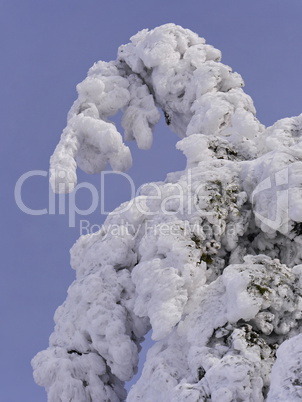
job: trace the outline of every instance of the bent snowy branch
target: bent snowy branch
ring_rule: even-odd
[[[168,125],[181,137],[197,133],[209,135],[215,134],[226,138],[246,155],[250,155],[252,140],[256,138],[263,128],[256,119],[252,100],[242,91],[243,82],[242,77],[220,62],[220,52],[211,46],[192,32],[171,24],[150,31],[144,30],[131,38],[132,42],[119,48],[117,60],[109,63],[98,62],[89,70],[87,78],[77,86],[78,98],[69,112],[67,126],[51,159],[50,178],[53,189],[57,192],[71,192],[76,184],[76,165],[88,173],[95,173],[105,170],[108,161],[114,170],[126,171],[131,165],[130,149],[123,142],[122,137],[108,118],[120,110],[124,112],[122,121],[126,140],[135,139],[140,149],[148,149],[152,144],[152,130],[160,117],[157,106],[163,110]]]

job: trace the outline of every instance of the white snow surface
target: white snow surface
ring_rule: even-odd
[[[76,166],[91,174],[105,170],[108,162],[114,170],[127,170],[131,164],[131,154],[110,118],[121,109],[125,140],[136,140],[139,149],[149,149],[152,144],[152,131],[160,116],[159,109],[163,111],[168,125],[181,139],[176,146],[188,157],[185,171],[168,174],[166,181],[146,184],[138,197],[122,205],[111,213],[98,233],[80,237],[71,250],[71,265],[76,271],[76,279],[69,288],[67,299],[55,314],[55,326],[48,349],[37,354],[32,361],[35,381],[46,388],[49,402],[124,401],[164,402],[203,401],[223,402],[240,401],[299,401],[302,397],[301,345],[302,293],[302,115],[279,121],[267,129],[257,120],[252,100],[242,89],[242,77],[220,62],[221,53],[189,30],[170,23],[149,31],[145,29],[132,37],[130,43],[119,48],[117,60],[107,63],[99,61],[89,70],[87,78],[77,86],[79,96],[69,112],[67,126],[51,159],[51,183],[56,192],[70,192],[76,186]],[[124,382],[130,380],[137,369],[140,344],[150,328],[155,343],[148,353],[141,377],[126,396]]]

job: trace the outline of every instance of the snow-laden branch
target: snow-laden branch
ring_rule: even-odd
[[[152,144],[152,130],[160,117],[157,106],[163,110],[167,124],[181,137],[199,133],[225,137],[247,156],[252,152],[253,141],[263,129],[255,117],[255,111],[251,98],[242,91],[243,82],[242,77],[220,62],[220,52],[191,31],[172,24],[168,24],[150,31],[144,30],[131,38],[132,42],[119,48],[117,60],[109,63],[100,61],[89,70],[87,78],[77,86],[78,96],[68,115],[68,124],[51,159],[50,178],[53,189],[57,192],[71,192],[76,184],[76,165],[88,173],[96,173],[104,170],[108,161],[114,170],[126,171],[132,164],[129,148],[125,145],[114,124],[108,118],[123,109],[122,124],[125,130],[125,140],[135,139],[140,149],[148,149]]]
[[[171,173],[164,182],[146,184],[138,197],[122,205],[110,214],[99,233],[81,237],[71,250],[71,265],[76,271],[76,279],[69,289],[67,299],[54,315],[56,324],[48,349],[39,353],[32,361],[36,382],[47,389],[49,402],[122,401],[126,396],[123,383],[132,377],[137,368],[139,345],[151,327],[155,344],[149,352],[142,375],[127,397],[127,401],[184,401],[211,400],[215,402],[248,401],[297,401],[301,399],[300,363],[301,345],[295,342],[301,338],[302,301],[302,116],[281,120],[267,130],[257,121],[251,98],[243,92],[241,77],[219,61],[220,53],[195,34],[178,26],[168,24],[150,31],[144,30],[131,38],[131,43],[120,47],[117,60],[109,63],[98,62],[89,71],[88,76],[78,87],[79,97],[69,112],[68,124],[51,160],[51,181],[56,191],[71,191],[76,183],[76,165],[91,174],[104,169],[109,161],[113,169],[124,170],[131,165],[131,154],[109,117],[122,108],[125,140],[135,139],[140,148],[147,149],[152,145],[152,130],[159,118],[158,106],[163,111],[168,125],[182,138],[176,146],[187,156],[187,167],[183,172]]]

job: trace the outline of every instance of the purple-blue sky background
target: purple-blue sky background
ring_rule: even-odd
[[[30,170],[48,170],[48,162],[66,122],[66,115],[76,96],[75,85],[85,78],[88,69],[95,61],[115,59],[118,46],[128,42],[130,36],[144,28],[153,28],[164,23],[173,22],[196,32],[223,52],[223,62],[242,74],[246,84],[245,90],[254,100],[261,123],[270,125],[280,118],[301,114],[302,110],[302,5],[301,0],[230,0],[155,0],[148,2],[140,0],[115,0],[106,2],[99,0],[26,0],[0,0],[1,86],[1,137],[3,141],[1,148],[1,241],[2,269],[0,287],[2,328],[0,334],[1,357],[0,368],[0,400],[7,402],[31,401],[40,402],[46,401],[46,393],[33,382],[30,361],[34,354],[48,346],[48,338],[53,328],[53,316],[55,309],[65,300],[67,288],[74,278],[74,271],[70,268],[68,251],[79,235],[78,219],[76,228],[68,228],[68,215],[52,215],[30,216],[20,211],[14,202],[14,186],[20,176]],[[153,148],[149,151],[138,151],[135,144],[131,144],[134,162],[130,173],[137,186],[145,182],[163,180],[167,172],[184,168],[184,157],[173,147],[178,138],[161,123],[156,130]],[[30,208],[48,208],[48,183],[46,177],[33,177],[23,185],[23,200]],[[109,176],[106,185],[106,209],[112,209],[129,198],[129,186],[119,177]],[[87,181],[99,186],[99,177],[79,174],[79,182]],[[96,213],[88,217],[81,217],[99,225],[105,218]],[[88,194],[83,191],[77,201],[83,208],[89,204]]]

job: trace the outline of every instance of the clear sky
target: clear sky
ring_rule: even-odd
[[[46,395],[43,389],[34,384],[30,362],[31,358],[48,344],[48,338],[53,328],[53,316],[55,309],[65,300],[67,288],[74,278],[74,273],[69,264],[69,250],[80,234],[80,219],[88,219],[91,224],[101,224],[106,216],[96,212],[88,217],[76,217],[76,227],[70,229],[68,214],[45,214],[35,217],[22,212],[15,203],[14,188],[20,176],[32,170],[47,171],[50,157],[65,125],[66,115],[76,96],[75,85],[85,78],[88,69],[95,61],[115,59],[118,46],[129,41],[130,36],[144,28],[153,28],[164,23],[172,22],[196,32],[223,52],[222,61],[241,74],[246,82],[245,90],[254,100],[258,117],[263,124],[270,125],[280,118],[301,114],[302,110],[302,4],[301,0],[152,0],[114,0],[106,2],[101,0],[0,0],[1,88],[1,137],[4,142],[1,147],[1,243],[2,267],[0,287],[1,327],[0,400],[7,402],[46,402]],[[153,148],[149,151],[138,151],[135,144],[131,144],[134,162],[130,174],[137,187],[144,182],[163,180],[167,172],[184,168],[184,157],[173,148],[178,138],[161,123],[156,130]],[[29,178],[22,187],[22,201],[32,209],[48,208],[48,177],[39,175]],[[119,176],[109,175],[105,184],[105,210],[110,210],[129,198],[130,190],[128,184]],[[78,204],[82,209],[90,204],[89,193],[84,190],[76,195]],[[80,174],[79,181],[100,185],[99,176]]]

